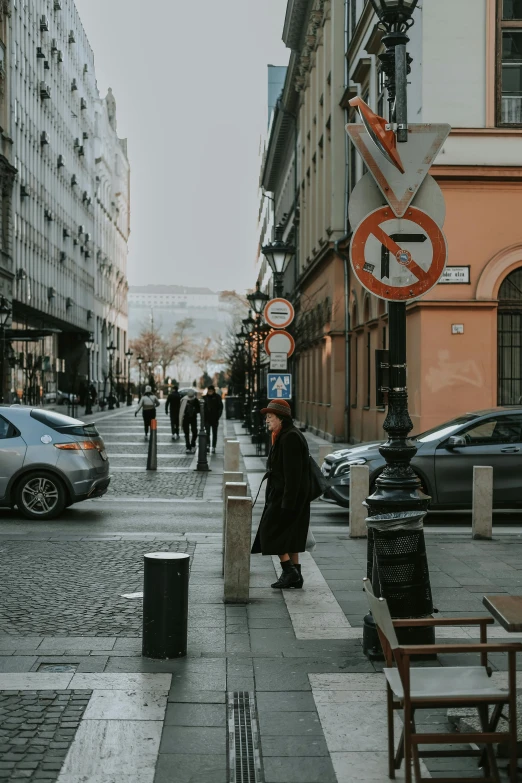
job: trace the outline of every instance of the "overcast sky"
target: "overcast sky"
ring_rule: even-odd
[[[110,85],[117,101],[118,134],[128,138],[131,172],[131,234],[128,272],[129,284],[157,283],[208,286],[214,289],[243,289],[255,283],[256,224],[258,203],[259,141],[266,118],[267,90],[267,64],[286,65],[290,56],[281,39],[287,0],[149,0],[148,4],[137,0],[75,0],[94,53],[98,86],[103,96]]]

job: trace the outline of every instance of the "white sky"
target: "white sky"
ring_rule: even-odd
[[[255,281],[254,262],[256,254],[259,162],[259,138],[266,124],[267,86],[267,64],[287,65],[289,54],[281,39],[287,0],[149,0],[148,4],[134,0],[75,0],[94,54],[98,84],[102,96],[111,85],[117,102],[118,134],[128,138],[131,169],[131,232],[128,273],[130,285],[156,283],[208,286],[214,290],[251,287]]]

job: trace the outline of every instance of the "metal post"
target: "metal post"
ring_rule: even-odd
[[[87,391],[85,411],[85,415],[92,415],[92,404],[90,391],[91,379],[90,371],[91,363],[91,350],[92,349],[88,348],[88,362],[87,385]]]
[[[109,351],[109,392],[108,409],[113,411],[114,407],[112,388],[112,374],[113,358],[112,351]]]
[[[274,298],[278,298],[283,296],[283,273],[278,272],[274,274]]]
[[[190,556],[184,553],[156,552],[144,555],[143,624],[142,656],[150,658],[166,659],[186,656],[187,650],[189,570]]]
[[[157,421],[155,418],[150,421],[150,437],[148,449],[147,465],[146,470],[157,470]]]
[[[388,400],[388,412],[383,426],[388,435],[388,441],[379,449],[386,462],[383,472],[377,479],[374,493],[367,499],[369,536],[368,540],[369,552],[373,549],[372,583],[377,594],[387,598],[392,618],[427,617],[433,612],[433,605],[422,523],[426,515],[429,498],[421,490],[421,482],[411,467],[410,462],[418,449],[409,434],[413,426],[409,415],[406,379],[406,305],[402,302],[389,302],[389,338],[390,388]],[[363,649],[369,658],[383,657],[373,618],[370,613],[364,618]],[[434,628],[401,629],[400,640],[406,644],[434,644]]]
[[[406,43],[400,43],[395,48],[395,63],[396,85],[396,102],[397,142],[404,143],[408,141],[407,95],[407,72],[408,68],[407,57]]]
[[[126,401],[127,406],[131,406],[132,405],[131,382],[130,374],[131,366],[131,359],[129,356],[128,361],[128,367],[127,390],[127,403]]]
[[[210,471],[207,455],[207,435],[205,427],[204,410],[204,404],[203,400],[200,400],[200,428],[198,436],[198,460],[196,470],[206,472]]]

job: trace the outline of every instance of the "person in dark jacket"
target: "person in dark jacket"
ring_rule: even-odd
[[[281,562],[282,572],[278,580],[272,584],[272,588],[302,588],[304,582],[299,561],[299,553],[305,550],[310,518],[310,493],[309,454],[306,440],[299,430],[293,425],[290,406],[285,400],[273,400],[260,412],[266,415],[267,426],[272,435],[272,443],[267,462],[268,478],[265,505],[252,549],[252,554],[278,555]]]
[[[220,395],[216,393],[214,385],[207,386],[207,392],[204,398],[204,414],[205,428],[207,435],[207,450],[210,450],[210,432],[212,429],[212,453],[216,452],[217,435],[219,422],[223,412],[223,403]]]
[[[195,450],[198,427],[198,414],[200,414],[200,405],[194,390],[190,389],[183,398],[181,404],[179,418],[185,436],[186,444],[186,453],[191,453]]]
[[[166,400],[165,411],[167,415],[170,413],[172,440],[179,440],[179,419],[181,400],[181,396],[178,390],[178,386],[174,385]]]

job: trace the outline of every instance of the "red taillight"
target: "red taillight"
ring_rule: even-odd
[[[74,450],[78,451],[83,450],[100,450],[96,444],[91,441],[85,441],[81,442],[63,443],[58,443],[54,444],[56,448],[63,450]]]

